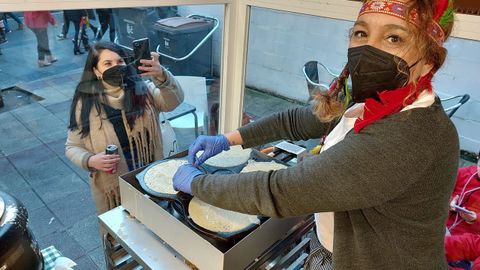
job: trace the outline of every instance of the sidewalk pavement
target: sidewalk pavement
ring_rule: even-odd
[[[70,105],[74,90],[84,66],[86,54],[74,56],[72,43],[69,39],[60,41],[54,37],[60,32],[62,20],[61,13],[55,13],[59,25],[48,29],[51,51],[60,60],[47,67],[39,68],[37,64],[36,39],[32,31],[27,28],[16,32],[12,26],[12,32],[7,35],[8,43],[0,45],[4,55],[0,55],[0,89],[17,86],[44,98],[44,100],[21,107],[11,111],[0,113],[0,189],[16,197],[26,205],[29,215],[29,224],[42,249],[54,245],[63,255],[72,259],[79,265],[74,268],[87,270],[105,269],[103,253],[99,233],[98,223],[94,204],[90,194],[87,172],[83,171],[72,164],[64,155],[64,145],[66,139]]]

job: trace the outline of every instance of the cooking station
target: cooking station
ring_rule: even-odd
[[[210,270],[231,269],[300,269],[308,253],[309,238],[305,235],[313,226],[314,222],[312,216],[306,216],[283,219],[262,217],[259,225],[235,235],[227,236],[203,230],[189,221],[188,211],[184,217],[185,210],[178,206],[178,201],[160,200],[148,194],[140,185],[135,176],[145,168],[141,168],[124,175],[119,178],[122,205],[99,216],[100,225],[105,232],[104,239],[104,247],[106,255],[107,269],[206,269]],[[183,152],[172,158],[182,158],[187,154]]]

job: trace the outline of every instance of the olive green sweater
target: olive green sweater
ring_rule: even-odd
[[[202,200],[220,207],[246,213],[278,217],[285,217],[331,211],[335,212],[334,245],[334,269],[447,269],[444,252],[444,226],[448,211],[448,201],[453,189],[458,164],[459,150],[458,136],[455,128],[437,100],[431,107],[419,108],[393,114],[366,127],[358,133],[349,132],[344,140],[329,149],[290,168],[272,172],[256,172],[233,175],[205,175],[196,177],[192,185],[193,194]],[[275,114],[239,129],[245,148],[281,139],[300,140],[320,137],[325,133],[328,125],[317,121],[310,108],[302,107]]]

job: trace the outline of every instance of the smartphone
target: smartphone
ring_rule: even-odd
[[[466,209],[466,208],[456,205],[454,205],[454,208],[456,212],[462,212],[468,214],[472,214],[473,212],[469,210]]]
[[[143,39],[138,39],[133,41],[132,44],[134,56],[134,63],[136,67],[138,73],[139,73],[143,72],[139,70],[138,67],[143,65],[140,63],[140,59],[145,59],[150,60],[151,58],[151,54],[150,47],[149,38],[141,38]]]

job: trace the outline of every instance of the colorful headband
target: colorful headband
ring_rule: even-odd
[[[418,14],[416,9],[411,9],[409,14],[407,14],[409,9],[408,5],[402,2],[393,0],[385,0],[381,1],[369,0],[363,4],[358,16],[368,13],[381,13],[397,17],[409,22],[419,27],[418,20]],[[433,21],[428,30],[431,37],[441,46],[445,40],[445,34],[438,22],[445,23],[443,24],[453,21],[453,0],[439,0],[436,7],[435,16],[435,21]]]

